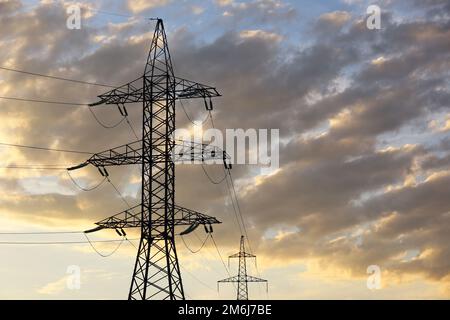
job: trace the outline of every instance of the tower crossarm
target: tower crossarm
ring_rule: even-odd
[[[240,258],[242,257],[247,258],[256,258],[256,256],[252,254],[244,252],[240,252],[229,256],[229,258]]]
[[[126,84],[116,88],[98,96],[99,100],[88,105],[92,107],[101,105],[137,103],[144,101],[144,89],[143,91],[144,76],[143,76]],[[220,97],[221,95],[216,88],[198,83],[193,81],[177,77],[171,77],[170,81],[175,84],[175,95],[176,99],[187,99]],[[152,99],[155,101],[163,101],[166,99],[165,94],[165,88],[160,84],[167,80],[165,78],[155,76],[152,80],[152,84],[154,88]]]
[[[96,223],[97,227],[86,231],[88,233],[104,229],[115,229],[136,228],[141,227],[142,223],[141,214],[141,204],[118,213],[110,217],[104,219]],[[221,222],[214,217],[189,209],[176,205],[174,207],[174,226],[192,226],[205,225],[220,224]],[[164,221],[158,219],[153,221],[152,222],[152,227],[164,226]]]
[[[199,162],[208,162],[210,161],[219,163],[223,162],[226,167],[230,166],[230,156],[219,147],[206,144],[187,141],[177,140],[175,146],[171,160],[174,162],[184,163]],[[90,164],[96,167],[101,167],[128,165],[138,164],[142,164],[142,140],[127,144],[95,154],[82,164],[67,169],[70,170],[77,170]],[[161,163],[167,161],[163,151],[164,145],[163,141],[154,141],[153,148],[161,150],[152,159],[154,163]]]
[[[174,222],[175,226],[183,226],[196,224],[203,225],[220,224],[221,222],[214,217],[205,214],[189,209],[176,205],[174,207],[175,218],[174,216]]]
[[[127,165],[137,164],[142,163],[142,141],[135,141],[137,142],[130,143],[95,154],[85,162],[88,164],[98,167],[112,166]]]
[[[206,99],[207,98],[220,97],[221,95],[216,88],[185,79],[181,78],[175,77],[175,89],[176,99],[189,99],[202,98]]]
[[[252,276],[246,275],[246,278],[245,276],[244,281],[249,282],[267,282],[269,281],[261,278],[259,278]]]
[[[234,276],[227,278],[217,281],[219,283],[223,283],[238,282],[239,280],[239,276]]]
[[[98,96],[100,100],[96,102],[88,105],[92,107],[104,104],[124,104],[131,103],[142,102],[144,98],[143,95],[144,92],[143,87],[143,76],[126,84],[118,87],[105,93]]]

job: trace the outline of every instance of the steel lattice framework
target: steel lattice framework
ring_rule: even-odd
[[[238,258],[239,262],[238,275],[231,277],[218,281],[218,287],[220,283],[237,283],[237,300],[248,300],[248,283],[262,282],[266,283],[266,289],[268,285],[267,280],[248,275],[247,273],[246,258],[256,258],[256,256],[252,254],[245,252],[245,240],[244,236],[241,236],[240,243],[240,251],[237,253],[230,256],[229,255],[229,259],[234,258]]]
[[[203,145],[176,141],[173,136],[175,129],[175,105],[177,100],[199,98],[204,99],[207,110],[212,110],[211,98],[221,96],[215,88],[187,80],[175,77],[163,22],[158,18],[143,76],[131,82],[99,96],[100,100],[90,105],[92,107],[103,105],[117,105],[122,114],[125,104],[143,102],[143,129],[142,140],[105,151],[94,155],[84,163],[71,169],[78,169],[89,164],[97,167],[103,175],[109,175],[104,167],[137,164],[142,165],[142,200],[141,204],[98,222],[96,228],[86,232],[91,232],[106,228],[114,229],[124,235],[123,228],[141,228],[141,235],[128,298],[132,300],[165,299],[176,300],[185,298],[175,243],[175,226],[188,226],[189,231],[201,224],[206,225],[221,223],[215,218],[175,205],[175,161],[195,160],[199,161],[212,160],[223,160],[226,167],[230,166],[227,162],[228,157],[225,152],[217,148]],[[212,228],[204,228],[212,233]]]

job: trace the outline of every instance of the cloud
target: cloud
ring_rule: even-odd
[[[164,6],[170,3],[170,0],[128,0],[127,3],[128,8],[134,13],[140,13],[149,9]]]
[[[62,293],[67,287],[68,276],[65,276],[53,282],[51,282],[38,289],[37,291],[39,294],[56,296]]]
[[[319,17],[319,21],[323,23],[329,24],[335,27],[340,27],[346,23],[351,19],[351,14],[345,11],[336,11],[332,12],[323,14]]]
[[[224,9],[223,16],[226,19],[234,21],[240,21],[250,19],[259,22],[267,23],[269,22],[290,20],[296,17],[297,13],[296,9],[282,1],[278,0],[256,0],[243,2],[235,1],[220,0],[215,3],[220,7]]]
[[[269,32],[262,30],[245,30],[241,32],[240,33],[240,37],[245,39],[246,38],[260,38],[264,40],[277,42],[282,40],[282,36],[279,35],[275,33]]]

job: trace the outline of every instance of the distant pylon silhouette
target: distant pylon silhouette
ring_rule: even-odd
[[[256,256],[245,252],[244,236],[242,234],[240,241],[240,251],[237,253],[230,256],[228,258],[239,258],[239,266],[238,275],[218,281],[218,289],[220,283],[226,283],[230,282],[233,283],[237,283],[237,300],[248,300],[248,282],[266,282],[266,291],[268,288],[268,281],[264,279],[259,278],[247,275],[246,262],[246,258],[256,258]]]

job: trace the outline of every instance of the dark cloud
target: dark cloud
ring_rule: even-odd
[[[20,0],[4,0],[0,1],[0,15],[6,15],[14,12],[22,7],[22,4]]]

